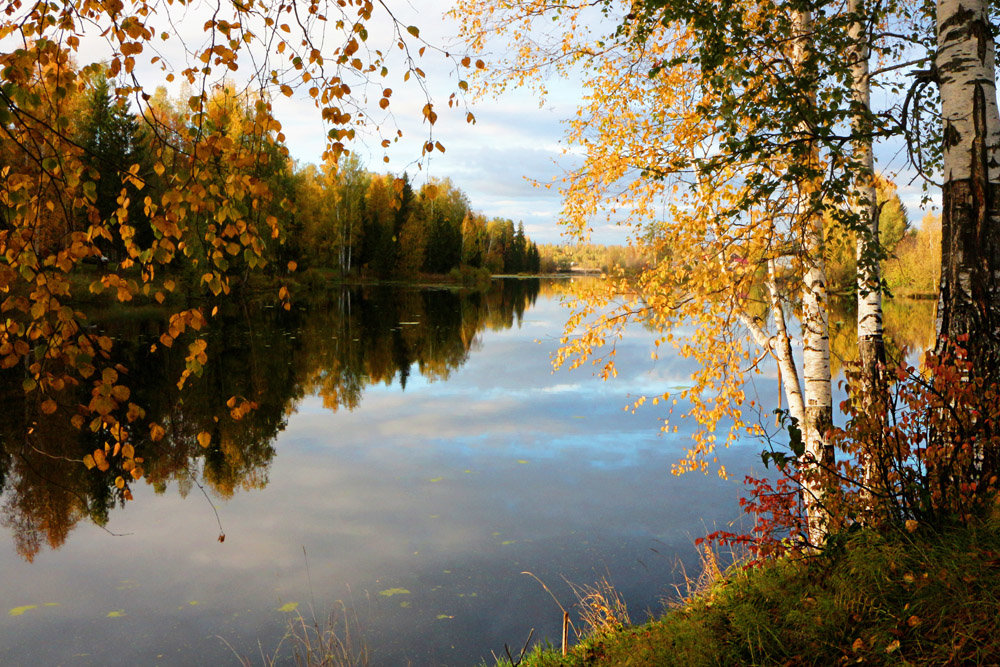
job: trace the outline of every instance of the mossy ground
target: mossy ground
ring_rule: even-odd
[[[561,665],[823,665],[856,664],[983,665],[1000,664],[1000,525],[996,521],[938,531],[918,531],[914,534],[858,532],[842,540],[838,547],[818,556],[779,560],[751,569],[734,568],[704,591],[651,623],[587,637],[564,657],[557,651],[536,647],[519,664],[535,667]]]

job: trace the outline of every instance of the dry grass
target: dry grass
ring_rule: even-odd
[[[321,623],[313,612],[311,622],[299,613],[288,621],[285,634],[271,654],[259,646],[259,663],[268,667],[291,662],[300,667],[365,667],[370,664],[370,655],[367,645],[359,636],[357,616],[349,612],[346,603],[337,600],[338,607]],[[237,651],[224,639],[243,667],[251,667],[255,662]]]
[[[679,584],[673,584],[678,596],[674,599],[665,601],[667,607],[674,608],[683,607],[693,600],[706,594],[718,582],[724,578],[724,567],[720,566],[720,559],[719,555],[708,542],[704,542],[698,547],[699,559],[699,575],[695,578],[690,577],[682,562],[679,565],[683,582]]]
[[[575,606],[579,611],[580,627],[577,631],[578,635],[589,636],[604,634],[618,631],[631,624],[625,601],[605,576],[592,585],[576,585],[567,581],[577,599]]]

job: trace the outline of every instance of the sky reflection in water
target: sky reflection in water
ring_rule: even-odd
[[[738,484],[696,474],[675,478],[668,471],[686,444],[684,434],[660,436],[655,411],[624,412],[629,393],[683,382],[690,370],[681,359],[649,360],[650,338],[641,332],[627,337],[618,347],[619,378],[604,384],[587,370],[552,372],[549,364],[565,315],[556,297],[542,295],[515,328],[482,331],[466,362],[442,381],[426,381],[413,369],[403,392],[397,382],[366,387],[358,409],[331,411],[316,394],[300,400],[277,439],[266,488],[213,499],[227,537],[220,544],[214,511],[196,487],[184,498],[172,491],[159,495],[138,483],[135,502],[112,512],[108,531],[81,521],[60,549],[40,552],[30,565],[5,546],[0,562],[6,608],[38,606],[0,619],[0,661],[4,664],[97,664],[202,663],[277,651],[291,602],[310,620],[313,608],[321,620],[344,599],[377,664],[468,664],[523,643],[532,627],[536,637],[557,641],[562,614],[545,591],[521,571],[530,570],[549,585],[566,606],[573,600],[562,578],[584,585],[606,575],[628,600],[634,621],[657,609],[678,577],[677,558],[692,566],[693,539],[738,516]],[[737,480],[759,460],[756,442],[720,455]]]

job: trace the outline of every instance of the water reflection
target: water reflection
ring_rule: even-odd
[[[249,303],[224,309],[208,334],[213,366],[180,393],[173,383],[183,364],[183,346],[148,353],[164,324],[155,314],[103,319],[133,365],[130,380],[153,418],[177,431],[157,443],[142,440],[147,477],[130,485],[137,499],[119,509],[114,479],[34,451],[43,441],[24,437],[36,407],[20,405],[1,414],[8,472],[5,516],[30,564],[10,549],[0,555],[7,612],[0,608],[0,664],[229,664],[237,653],[251,659],[278,650],[292,603],[310,619],[314,607],[320,620],[343,599],[359,618],[359,633],[373,654],[372,664],[475,664],[524,641],[533,627],[536,640],[559,638],[562,615],[547,593],[521,572],[535,572],[566,605],[573,600],[562,579],[585,584],[607,576],[625,596],[635,621],[656,610],[678,580],[677,557],[695,573],[693,539],[740,517],[738,484],[700,475],[672,477],[668,470],[688,445],[692,424],[682,423],[679,434],[660,434],[655,409],[626,412],[630,391],[655,391],[687,382],[696,362],[667,355],[650,362],[651,333],[638,328],[618,343],[619,378],[605,384],[584,371],[553,373],[548,364],[567,314],[550,293],[567,291],[565,284],[502,283],[482,296],[413,290],[397,295],[368,287],[334,292],[289,313]],[[76,459],[100,437],[53,426],[45,446]],[[759,442],[718,452],[735,479],[759,470]],[[224,401],[234,393],[260,405],[242,420],[233,420]],[[777,395],[776,384],[765,373],[751,398],[767,401]],[[215,541],[220,524],[195,482],[212,498],[228,538]],[[194,435],[210,429],[211,447],[202,450]]]
[[[207,330],[198,334],[208,341],[209,360],[200,377],[191,378],[181,390],[176,383],[185,366],[185,339],[170,348],[154,345],[167,323],[162,312],[153,310],[90,316],[93,324],[115,340],[114,355],[103,367],[127,369],[132,401],[146,409],[144,422],[164,425],[166,434],[154,443],[147,428],[134,427],[130,438],[145,471],[142,481],[116,485],[116,478],[131,479],[116,457],[107,471],[88,470],[78,461],[105,443],[100,430],[78,429],[71,422],[79,405],[89,402],[89,386],[67,389],[58,397],[59,411],[46,417],[23,394],[21,369],[5,370],[0,378],[0,400],[6,408],[0,415],[0,487],[3,491],[2,525],[10,530],[18,554],[32,561],[43,547],[60,548],[78,523],[86,520],[105,527],[114,508],[122,506],[135,484],[147,484],[162,494],[173,484],[183,498],[198,484],[225,500],[238,490],[263,489],[268,483],[268,471],[276,454],[275,439],[286,427],[288,417],[303,396],[318,395],[327,409],[357,408],[367,387],[377,384],[406,386],[414,367],[428,381],[445,379],[466,361],[482,329],[500,330],[518,324],[539,293],[539,280],[496,281],[489,291],[466,294],[446,289],[406,289],[373,286],[353,287],[307,298],[291,312],[249,300],[223,302]],[[257,406],[242,416],[227,403],[232,396]],[[202,447],[197,437],[202,431],[211,434],[210,446]]]
[[[887,363],[892,364],[907,361],[914,362],[913,355],[933,347],[934,337],[934,321],[936,301],[928,299],[892,298],[883,302],[884,330]],[[857,300],[851,297],[834,297],[830,299],[831,359],[831,371],[834,378],[842,377],[844,366],[857,362],[858,352],[856,332]]]

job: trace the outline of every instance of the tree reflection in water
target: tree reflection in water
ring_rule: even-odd
[[[91,313],[91,323],[115,341],[114,356],[97,369],[116,368],[131,391],[131,401],[145,409],[144,417],[131,423],[129,438],[145,474],[135,482],[117,457],[109,457],[107,470],[85,468],[82,457],[105,445],[103,434],[71,423],[91,398],[90,386],[67,387],[55,398],[59,408],[53,415],[42,414],[36,392],[25,398],[22,368],[0,371],[0,400],[6,409],[0,412],[0,488],[2,492],[0,522],[12,532],[17,552],[30,562],[45,545],[58,549],[81,520],[105,526],[113,509],[123,505],[135,484],[150,484],[157,493],[166,493],[172,482],[183,497],[197,484],[226,499],[238,491],[266,487],[275,439],[302,398],[318,393],[328,409],[355,408],[369,385],[398,383],[403,390],[414,368],[429,381],[445,379],[466,361],[481,329],[505,329],[517,324],[539,294],[540,280],[495,280],[487,292],[462,293],[446,289],[418,289],[378,286],[350,287],[305,297],[291,312],[251,299],[220,301],[216,315],[199,335],[208,342],[209,359],[200,376],[190,378],[181,390],[175,382],[184,369],[187,340],[181,338],[171,349],[155,343],[168,326],[162,312],[155,309]],[[162,424],[166,433],[154,442],[148,424]],[[246,402],[256,407],[243,415],[239,407]],[[198,439],[202,432],[212,436],[205,447]],[[129,424],[123,407],[120,422]]]

